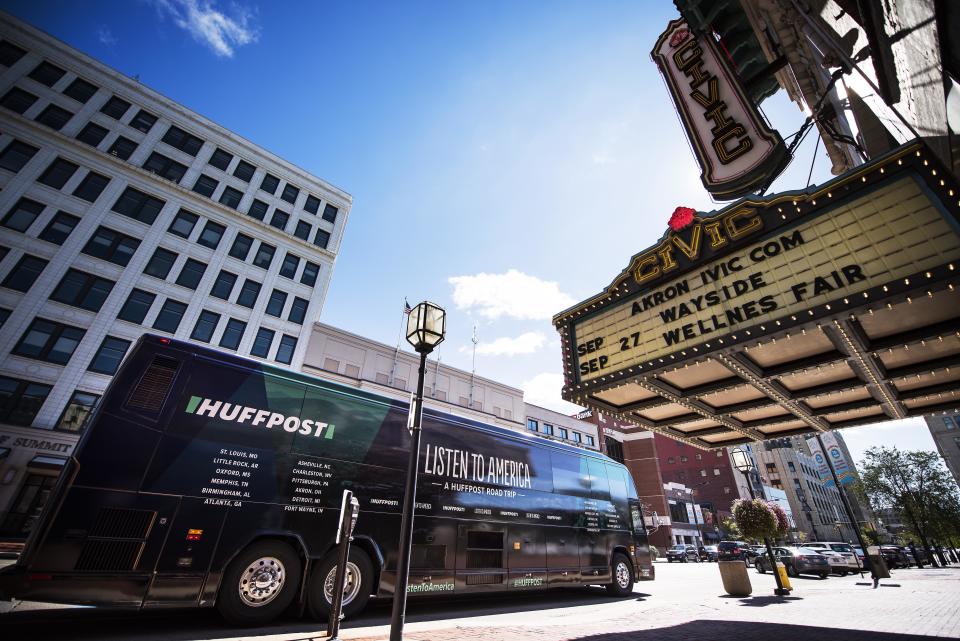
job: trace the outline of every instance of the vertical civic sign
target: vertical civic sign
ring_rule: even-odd
[[[718,200],[732,200],[756,190],[781,172],[788,158],[786,148],[779,134],[765,123],[754,104],[747,96],[738,77],[712,37],[694,34],[682,18],[671,22],[658,40],[651,54],[663,75],[701,169],[701,179],[706,189]]]
[[[826,449],[825,453],[821,448],[814,437],[806,440],[817,464],[818,471],[826,487],[831,487],[835,486],[827,461],[826,457],[830,457],[841,485],[848,485],[855,482],[855,476],[840,447],[834,435],[829,433],[825,433],[820,435]]]

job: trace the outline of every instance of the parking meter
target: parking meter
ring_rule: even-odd
[[[334,582],[330,615],[328,623],[328,641],[335,641],[338,637],[339,627],[342,616],[342,603],[350,545],[359,513],[359,503],[350,490],[345,490],[343,496],[341,507],[339,527],[337,531],[336,542],[338,546],[338,560]]]

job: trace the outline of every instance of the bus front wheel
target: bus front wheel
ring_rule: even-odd
[[[373,586],[373,565],[368,555],[360,548],[352,546],[349,554],[343,591],[342,612],[346,618],[361,611],[369,599]],[[309,579],[309,590],[308,604],[311,616],[319,620],[326,620],[329,616],[333,597],[337,562],[338,558],[337,552],[333,551],[320,561],[314,568]]]
[[[219,591],[216,606],[221,615],[231,624],[246,625],[262,625],[272,620],[286,609],[295,597],[300,585],[302,566],[299,556],[290,545],[281,541],[265,540],[253,543],[241,552],[227,567]]]
[[[619,552],[613,555],[611,567],[612,567],[612,582],[606,586],[609,593],[614,596],[621,597],[626,596],[632,593],[634,581],[632,567],[627,557]]]

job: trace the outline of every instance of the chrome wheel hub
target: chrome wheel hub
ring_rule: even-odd
[[[621,561],[622,562],[617,563],[615,570],[615,576],[617,583],[620,588],[626,589],[630,583],[630,569],[627,564]]]
[[[284,565],[276,557],[262,557],[250,563],[241,575],[238,587],[241,600],[246,605],[252,607],[259,607],[271,602],[281,592],[286,575]]]
[[[357,595],[361,587],[360,569],[355,563],[348,561],[346,568],[342,603],[344,606],[350,603]],[[333,603],[334,586],[336,578],[336,565],[328,573],[325,579],[323,589],[325,598],[329,603]]]

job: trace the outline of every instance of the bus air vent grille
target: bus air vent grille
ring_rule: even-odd
[[[179,365],[178,361],[167,357],[156,356],[133,390],[126,404],[127,408],[152,413],[159,413],[170,390]]]
[[[95,522],[88,535],[91,538],[134,539],[141,540],[146,538],[154,517],[155,511],[105,507],[101,507],[99,511]]]
[[[502,584],[504,581],[504,575],[499,573],[486,573],[482,574],[474,574],[466,575],[466,584],[469,585],[492,584]]]
[[[75,566],[76,571],[128,571],[133,570],[139,557],[144,542],[137,540],[88,539],[85,543]]]

